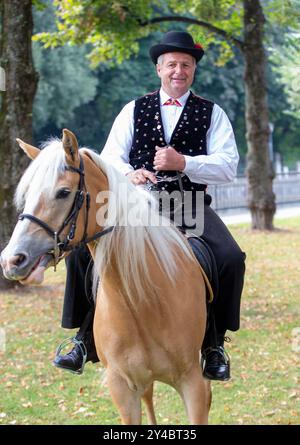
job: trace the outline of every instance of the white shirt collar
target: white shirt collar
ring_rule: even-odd
[[[160,88],[160,101],[161,105],[165,103],[170,97],[163,89],[164,88]],[[184,107],[188,98],[190,94],[190,90],[188,90],[184,95],[178,98],[177,99],[183,107]]]

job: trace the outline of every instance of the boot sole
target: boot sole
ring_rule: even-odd
[[[75,374],[79,375],[83,373],[83,369],[78,370],[74,370],[64,366],[58,364],[53,361],[52,364],[54,366],[60,369],[61,369],[65,370],[73,374]]]
[[[217,381],[228,381],[232,378],[231,377],[221,378],[215,378],[209,377],[203,374],[203,377],[208,380]]]

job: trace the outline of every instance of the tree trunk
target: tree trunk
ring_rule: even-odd
[[[32,108],[38,80],[38,76],[33,66],[31,40],[33,28],[32,5],[32,0],[1,0],[1,34],[0,65],[4,68],[6,77],[6,90],[1,93],[0,126],[0,163],[1,167],[0,184],[0,210],[1,214],[0,237],[0,249],[2,250],[9,239],[16,221],[16,213],[13,203],[14,192],[21,175],[28,163],[26,156],[22,153],[15,141],[17,137],[30,142],[32,138]],[[0,288],[9,287],[13,284],[0,276]]]
[[[267,96],[266,81],[265,73],[266,67],[266,57],[263,45],[263,33],[265,20],[259,0],[244,0],[244,31],[245,35],[244,44],[245,70],[245,77],[246,125],[248,150],[247,159],[247,168],[246,172],[248,180],[249,193],[248,202],[252,218],[252,228],[262,230],[273,230],[273,218],[276,210],[275,197],[272,189],[272,185],[274,174],[269,154],[269,137],[270,133],[269,124]]]

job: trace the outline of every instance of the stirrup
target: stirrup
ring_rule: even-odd
[[[61,357],[62,355],[60,354],[63,348],[64,349],[67,345],[71,344],[75,344],[75,346],[79,346],[83,357],[82,361],[81,366],[77,371],[74,371],[66,368],[64,369],[74,374],[82,374],[86,363],[87,357],[87,349],[83,341],[81,340],[77,340],[76,337],[70,337],[63,341],[58,347],[56,351],[56,356],[54,357]]]
[[[223,346],[220,346],[216,347],[207,347],[201,354],[201,366],[203,371],[205,369],[206,361],[208,355],[213,352],[220,354],[223,358],[225,363],[226,364],[230,363],[230,359],[229,355],[226,351]]]

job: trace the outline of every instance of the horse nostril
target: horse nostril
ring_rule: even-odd
[[[28,258],[27,254],[23,253],[17,253],[9,260],[9,264],[10,262],[11,266],[15,266],[19,267],[25,263],[26,263],[27,258]]]
[[[18,266],[22,264],[26,258],[26,256],[22,254],[18,254],[20,255],[17,255],[17,260],[16,258],[15,265],[17,265]]]

